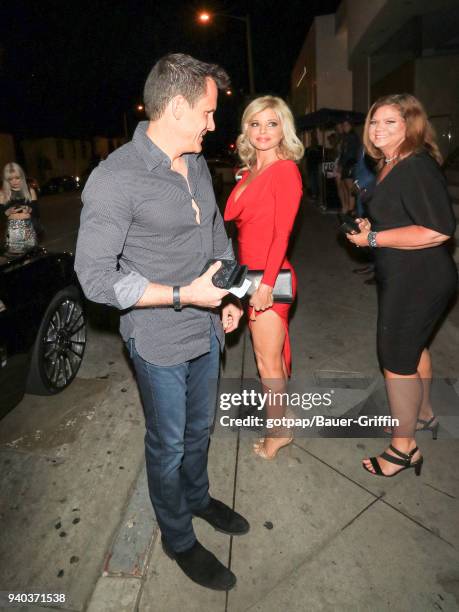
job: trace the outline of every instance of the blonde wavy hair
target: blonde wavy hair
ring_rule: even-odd
[[[396,107],[405,121],[406,125],[406,135],[405,139],[401,144],[398,151],[398,155],[405,156],[416,152],[427,151],[440,165],[444,162],[436,142],[435,131],[428,120],[427,115],[423,106],[419,100],[410,94],[404,93],[384,96],[377,99],[368,112],[365,123],[363,138],[364,145],[366,150],[371,157],[378,161],[379,170],[384,164],[384,154],[379,148],[372,144],[369,138],[369,131],[370,123],[377,109],[386,105]]]
[[[282,127],[283,133],[283,137],[279,146],[279,158],[297,161],[303,157],[304,151],[304,147],[300,140],[295,133],[294,121],[292,113],[286,103],[281,98],[272,96],[264,96],[254,99],[246,108],[242,116],[241,125],[241,133],[237,139],[237,148],[239,156],[244,165],[249,168],[256,162],[256,150],[250,142],[247,136],[247,128],[249,123],[253,116],[267,109],[272,109],[275,113]]]
[[[10,185],[9,180],[12,176],[18,176],[20,179],[20,190],[26,202],[32,200],[31,194],[29,188],[27,184],[25,173],[20,165],[14,162],[10,162],[5,165],[3,171],[3,180],[2,189],[6,203],[11,199],[11,189]]]

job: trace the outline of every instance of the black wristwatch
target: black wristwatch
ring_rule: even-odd
[[[180,286],[174,286],[173,289],[173,306],[175,311],[181,311],[182,307],[180,300]]]

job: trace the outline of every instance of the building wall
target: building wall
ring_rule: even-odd
[[[353,63],[352,91],[353,105],[353,110],[365,113],[367,112],[370,105],[370,91],[371,87],[370,82],[370,66],[369,57],[363,56]]]
[[[40,183],[46,182],[49,178],[62,175],[81,176],[85,174],[94,158],[104,158],[115,149],[124,144],[126,138],[118,138],[96,137],[92,140],[56,138],[52,137],[22,140],[18,145],[18,151],[16,151],[13,135],[0,133],[0,174],[4,165],[11,161],[18,161],[18,155],[22,154],[19,162],[24,168],[27,175],[38,179]]]
[[[316,41],[316,66],[317,98],[317,108],[323,108],[352,109],[352,74],[347,65],[347,41],[348,35],[347,28],[343,28],[339,33],[335,33],[335,14],[315,17]]]
[[[344,27],[336,34],[335,29],[335,14],[316,17],[306,37],[305,42],[292,72],[291,85],[291,102],[294,115],[299,116],[315,111],[323,107],[348,109],[352,108],[352,74],[347,65],[347,31]]]
[[[381,96],[397,93],[409,93],[415,95],[415,61],[407,61],[377,82],[371,85],[371,97],[370,104],[372,103]]]
[[[417,59],[415,63],[415,94],[422,102],[429,116],[433,116],[432,122],[436,130],[440,146],[444,157],[459,146],[459,55],[449,55],[448,56],[426,57]]]
[[[89,164],[92,154],[91,141],[70,139],[42,138],[40,139],[29,139],[21,142],[21,147],[24,155],[26,168],[29,175],[36,177],[40,182],[44,182],[50,178],[56,176],[64,175],[81,176],[86,170]]]
[[[17,161],[16,158],[15,146],[13,136],[10,134],[5,134],[1,133],[0,136],[0,181],[3,179],[1,179],[3,168],[6,164],[12,161]]]
[[[293,114],[299,116],[312,112],[317,109],[316,82],[316,36],[314,22],[307,35],[299,56],[292,72],[291,81],[291,103]]]
[[[345,0],[346,4],[346,20],[348,28],[348,50],[349,56],[352,56],[362,38],[366,33],[370,25],[384,7],[391,0]]]
[[[105,137],[95,137],[93,140],[94,153],[96,157],[101,157],[99,158],[105,159],[114,149],[109,139]]]

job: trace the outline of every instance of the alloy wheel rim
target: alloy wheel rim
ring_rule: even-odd
[[[75,301],[68,299],[59,304],[53,313],[43,338],[43,363],[44,371],[48,384],[55,389],[64,389],[75,376],[81,364],[86,343],[86,330],[84,314],[81,305]]]

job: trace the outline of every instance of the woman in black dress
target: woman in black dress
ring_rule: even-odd
[[[377,333],[378,355],[384,374],[392,418],[400,422],[391,429],[392,438],[390,447],[379,456],[363,459],[363,467],[373,475],[392,476],[411,466],[420,475],[423,459],[415,440],[415,431],[429,429],[436,436],[438,422],[433,415],[430,400],[430,385],[432,374],[431,358],[427,346],[434,329],[457,288],[457,269],[444,243],[454,234],[456,224],[445,181],[439,165],[442,160],[424,109],[417,99],[407,94],[380,97],[371,107],[365,124],[364,141],[368,153],[378,161],[378,183],[369,206],[369,219],[358,219],[361,233],[346,235],[356,246],[369,246],[374,249],[378,290],[378,326]]]

